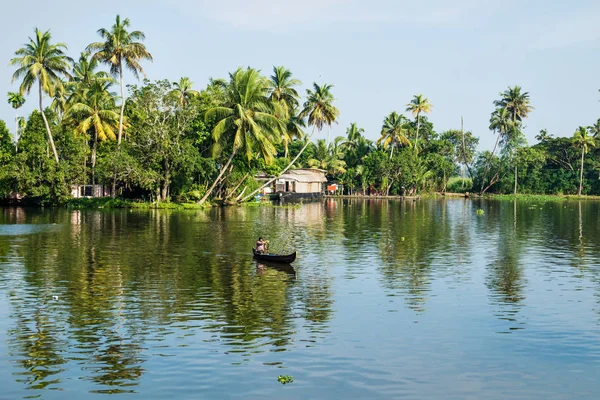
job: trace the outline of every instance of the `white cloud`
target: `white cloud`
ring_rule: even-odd
[[[180,0],[169,5],[180,7],[199,16],[228,24],[238,29],[253,30],[302,30],[319,28],[334,23],[384,23],[425,24],[435,25],[453,23],[460,20],[463,16],[476,9],[480,9],[491,2],[491,0],[455,0],[451,2],[444,0],[430,0],[425,2],[402,0],[307,0],[298,1],[292,0],[227,0],[223,1],[207,0]]]

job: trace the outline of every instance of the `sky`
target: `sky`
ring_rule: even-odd
[[[488,128],[494,101],[507,87],[517,85],[529,92],[534,110],[525,122],[525,132],[530,144],[536,143],[535,137],[542,128],[556,136],[571,136],[578,126],[592,125],[600,116],[600,2],[596,0],[505,0],[501,2],[488,0],[430,0],[423,2],[400,0],[226,0],[127,0],[105,3],[86,0],[18,1],[1,0],[0,29],[3,38],[0,42],[0,92],[17,91],[18,83],[10,83],[15,67],[7,65],[16,50],[25,44],[35,28],[51,31],[54,41],[67,43],[69,55],[76,59],[89,43],[100,40],[97,29],[112,26],[116,15],[131,19],[131,28],[146,33],[145,45],[155,60],[143,64],[148,79],[177,81],[182,76],[188,76],[198,89],[205,88],[209,78],[225,78],[239,66],[251,66],[270,76],[273,66],[283,65],[302,81],[301,94],[315,82],[331,84],[340,114],[338,123],[332,127],[331,137],[343,135],[351,121],[365,129],[365,136],[373,140],[378,139],[383,119],[392,111],[405,112],[406,105],[415,94],[423,94],[434,105],[429,117],[437,132],[460,128],[461,115],[464,119],[464,127],[480,138],[480,149],[491,149],[495,138]],[[0,116],[12,130],[15,113],[5,99],[0,104]],[[29,113],[38,103],[37,92],[31,92],[21,112]],[[134,77],[126,75],[126,83],[135,83]]]

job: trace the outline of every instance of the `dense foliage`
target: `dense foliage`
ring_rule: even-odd
[[[37,30],[10,62],[17,67],[12,79],[20,85],[18,92],[8,93],[8,102],[16,111],[12,136],[5,123],[0,120],[0,199],[16,198],[38,204],[61,203],[70,197],[73,185],[102,184],[113,196],[163,202],[246,201],[261,189],[256,176],[269,176],[268,184],[289,168],[310,167],[326,170],[329,181],[340,183],[344,194],[409,195],[437,191],[487,193],[600,194],[600,151],[594,144],[600,132],[600,120],[591,126],[577,128],[572,138],[554,137],[544,130],[536,137],[539,143],[528,147],[523,134],[523,122],[533,110],[528,93],[516,86],[501,92],[490,118],[490,131],[497,136],[492,151],[476,152],[479,139],[464,129],[437,132],[427,116],[434,107],[421,93],[406,104],[405,115],[395,110],[383,117],[378,140],[372,142],[355,122],[349,125],[344,136],[330,138],[330,128],[339,116],[330,84],[313,84],[303,99],[297,89],[301,82],[287,69],[278,65],[269,78],[253,68],[238,68],[225,79],[210,79],[203,90],[195,90],[189,78],[183,77],[177,82],[143,80],[140,84],[124,86],[123,66],[133,72],[135,77],[143,73],[142,63],[153,59],[143,43],[143,31],[128,31],[131,22],[117,18],[111,29],[99,29],[102,42],[91,43],[75,62],[66,55],[67,45],[53,42],[50,33]],[[36,88],[40,108],[23,119],[18,112],[31,88]],[[43,96],[50,96],[51,104],[44,109]],[[327,129],[326,139],[314,136]]]

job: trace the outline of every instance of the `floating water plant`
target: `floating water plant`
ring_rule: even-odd
[[[284,384],[292,383],[294,380],[293,376],[287,375],[279,375],[278,378],[277,377],[279,383],[286,385]]]
[[[477,215],[484,215],[485,213],[483,209],[477,209],[476,212]]]

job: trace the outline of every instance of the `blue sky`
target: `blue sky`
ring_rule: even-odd
[[[579,125],[590,125],[600,117],[600,23],[600,1],[506,0],[502,2],[487,0],[431,0],[424,2],[397,0],[306,0],[300,1],[254,0],[125,0],[118,2],[101,2],[61,0],[35,1],[3,3],[0,18],[1,41],[0,92],[16,90],[18,86],[10,82],[14,67],[7,66],[15,51],[25,43],[35,27],[51,30],[54,40],[65,42],[69,47],[68,53],[75,59],[90,41],[98,41],[97,28],[111,26],[117,13],[132,20],[132,28],[146,32],[146,45],[155,62],[144,64],[148,79],[176,79],[188,75],[198,89],[204,88],[209,77],[224,77],[239,66],[252,66],[269,75],[273,65],[285,65],[303,82],[302,92],[314,82],[332,84],[337,106],[340,110],[339,124],[333,127],[331,136],[343,135],[349,123],[354,122],[365,129],[367,138],[377,139],[385,115],[394,110],[403,111],[414,94],[424,94],[435,107],[429,117],[438,132],[459,128],[461,115],[465,120],[465,128],[481,138],[480,148],[492,148],[494,137],[487,128],[493,100],[510,85],[518,85],[530,93],[534,111],[524,125],[529,144],[535,143],[535,136],[543,127],[556,136],[570,136]],[[5,100],[0,103],[0,116],[12,129],[14,111]],[[23,110],[29,113],[37,104],[37,95],[31,94]],[[129,75],[126,82],[134,83]]]

